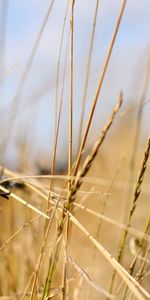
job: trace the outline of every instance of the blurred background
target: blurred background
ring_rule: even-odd
[[[64,0],[0,0],[0,125],[1,130],[0,143],[0,166],[6,167],[11,170],[0,168],[1,174],[5,177],[13,177],[17,174],[49,174],[51,161],[54,149],[56,129],[60,114],[60,124],[56,157],[55,173],[67,173],[68,161],[70,70],[70,44],[69,37],[71,0]],[[113,123],[88,175],[83,178],[83,184],[77,194],[76,202],[107,217],[116,222],[115,226],[82,210],[78,207],[74,207],[74,215],[79,221],[113,257],[117,258],[120,240],[122,233],[119,222],[126,224],[132,200],[134,203],[134,191],[145,150],[150,127],[150,89],[149,85],[150,71],[150,0],[139,1],[133,0],[127,3],[103,84],[84,151],[86,157],[99,136],[115,105],[122,89],[124,102]],[[47,201],[50,189],[58,195],[64,186],[64,176],[57,178],[50,188],[49,178],[29,178],[12,185],[13,181],[5,182],[6,186],[14,195],[14,200],[10,195],[10,202],[0,196],[1,223],[0,248],[1,252],[0,259],[1,264],[0,281],[0,296],[14,295],[14,299],[20,299],[18,293],[29,290],[32,283],[32,277],[35,271],[45,231],[45,223],[43,219],[36,219],[33,211],[16,201],[15,195],[20,197],[37,209],[47,213]],[[75,0],[74,26],[73,115],[73,156],[75,161],[92,105],[122,1],[118,0],[107,0],[103,1],[93,0]],[[95,282],[109,291],[113,273],[113,269],[80,230],[73,225],[69,241],[69,252],[72,256]],[[148,232],[147,224],[149,208],[149,190],[150,164],[147,164],[142,190],[132,220],[131,226],[141,233]],[[73,275],[69,273],[68,278],[70,282],[70,299],[100,299],[98,293],[83,280],[82,271],[77,276],[73,269]],[[59,214],[57,211],[43,257],[37,287],[37,293],[43,288],[47,273],[47,268],[49,261],[49,254],[55,241],[56,226],[59,222]],[[134,257],[139,253],[139,241],[136,235],[128,233],[121,263],[128,270]],[[136,264],[133,275],[135,277],[141,267],[147,252],[146,263],[142,279],[142,286],[149,291],[149,246],[146,240]],[[62,249],[61,258],[54,283],[54,287],[62,287],[62,272],[64,265],[64,249]],[[122,294],[125,287],[117,276],[115,294],[120,289],[117,299],[124,299]],[[85,88],[92,34],[94,30],[89,77],[86,93]],[[96,13],[96,22],[93,20]],[[10,170],[18,172],[13,174]],[[121,282],[122,289],[119,288]]]
[[[68,150],[68,131],[69,91],[69,29],[70,5],[67,13],[65,26],[64,21],[67,8],[67,0],[58,1],[38,0],[23,1],[17,0],[1,0],[0,7],[0,88],[1,101],[0,112],[1,137],[0,142],[0,164],[16,169],[20,169],[22,165],[20,151],[24,162],[34,169],[37,165],[46,168],[48,161],[52,158],[56,123],[63,90],[63,98],[57,157],[57,169],[65,169],[67,164]],[[120,120],[128,132],[134,133],[139,106],[142,101],[139,142],[147,137],[150,123],[149,119],[150,109],[149,68],[148,64],[150,35],[149,36],[150,21],[149,17],[150,5],[149,0],[137,1],[127,1],[125,13],[123,17],[103,86],[99,99],[89,136],[89,146],[94,133],[95,138],[100,133],[102,128],[117,100],[120,89],[124,95],[124,102],[122,111],[114,127],[114,132],[119,124]],[[84,0],[75,2],[74,54],[73,129],[73,138],[74,142],[73,149],[75,159],[78,147],[77,139],[79,135],[82,106],[87,65],[96,1],[90,0]],[[84,129],[93,100],[98,82],[121,4],[120,0],[108,0],[99,2],[91,62],[91,67],[87,92],[83,127]],[[56,97],[56,82],[58,65],[59,63],[59,77],[58,94]],[[63,27],[64,33],[61,55],[59,56]],[[126,135],[120,139],[120,144],[125,143]],[[63,86],[64,66],[66,66],[65,81]],[[65,62],[66,52],[67,57]]]

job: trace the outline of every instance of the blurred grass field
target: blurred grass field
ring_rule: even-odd
[[[64,11],[58,50],[58,57],[54,64],[56,69],[50,81],[43,80],[43,69],[39,75],[40,87],[34,82],[31,71],[38,47],[42,45],[42,35],[46,27],[46,23],[55,10],[55,1],[51,1],[43,22],[26,63],[15,92],[11,100],[2,101],[1,109],[0,175],[0,300],[19,299],[38,300],[59,299],[97,299],[138,300],[150,299],[150,237],[150,215],[149,194],[150,166],[149,162],[150,144],[149,127],[147,115],[149,108],[149,77],[150,71],[149,54],[141,59],[142,71],[140,75],[140,84],[135,84],[129,100],[126,96],[128,92],[118,84],[118,99],[111,99],[110,107],[103,102],[98,104],[103,86],[111,92],[111,87],[105,78],[109,72],[109,66],[125,12],[126,1],[121,2],[112,34],[97,83],[95,88],[95,76],[92,72],[92,59],[96,45],[96,37],[95,32],[99,16],[99,1],[97,0],[93,10],[86,64],[82,79],[82,91],[78,93],[75,79],[76,65],[74,51],[78,47],[77,22],[78,11],[76,1],[64,1]],[[1,33],[5,36],[9,1],[2,4],[3,29]],[[1,82],[2,100],[6,95],[6,90],[9,85],[6,72],[4,72]],[[43,97],[54,83],[54,93],[49,104],[49,98]],[[132,78],[139,82],[139,78],[137,74],[132,74]],[[82,102],[78,102],[78,95],[83,94]],[[6,106],[8,114],[3,114]],[[81,61],[84,56],[82,52]]]

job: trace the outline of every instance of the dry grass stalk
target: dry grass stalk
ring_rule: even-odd
[[[127,230],[130,233],[134,235],[138,238],[140,239],[140,238],[144,241],[150,242],[150,238],[148,234],[144,233],[144,235],[143,236],[143,232],[135,229],[136,228],[130,227],[132,226],[128,227],[128,226],[117,221],[113,219],[108,217],[105,215],[92,210],[78,203],[73,202],[75,203],[72,204],[76,207],[78,207],[84,211],[89,213],[89,214],[93,215],[98,218],[112,225],[113,225],[119,229],[123,230]]]
[[[71,170],[72,162],[72,98],[73,92],[72,88],[73,80],[73,19],[74,5],[74,1],[72,1],[72,8],[71,27],[71,78],[70,105],[70,134],[69,153],[69,170]],[[37,278],[37,275],[41,264],[43,253],[48,236],[54,216],[55,213],[57,208],[57,204],[59,203],[62,193],[63,192],[61,192],[56,205],[53,215],[52,215],[49,223],[47,223],[47,230],[44,239],[42,247],[41,252],[38,263],[38,266],[36,270],[36,276],[35,276],[33,285],[32,290],[32,296],[33,298],[35,287],[36,282]],[[50,265],[43,293],[42,297],[44,300],[45,295],[49,296],[48,295],[50,290],[51,283],[49,278],[52,271],[53,274],[53,268],[55,269],[56,262],[54,261],[56,260],[52,260],[51,262],[50,260]],[[63,78],[63,82],[64,84],[65,78],[66,64],[66,60],[67,56],[66,54],[64,71]],[[56,255],[57,257],[57,252],[59,252],[59,247],[57,247],[57,245],[60,243],[56,243],[56,247],[55,246],[54,252]],[[58,130],[60,122],[60,115],[59,117],[57,129],[56,137],[58,140]],[[54,158],[56,157],[56,149],[57,139],[55,142],[54,156],[55,154]],[[62,94],[61,102],[62,104],[63,95],[64,85],[63,83]],[[54,164],[55,160],[53,159],[53,170],[54,168]],[[68,11],[68,7],[67,5],[67,9]],[[55,258],[55,254],[53,257]],[[66,53],[67,55],[67,50]],[[51,267],[52,265],[52,269]]]
[[[106,197],[105,197],[101,211],[101,215],[105,215],[105,211],[107,206],[108,199],[110,198],[111,192],[112,192],[115,181],[121,168],[121,165],[125,158],[124,156],[123,158],[119,164],[118,164],[117,168],[113,177],[110,185],[107,191]],[[100,237],[101,228],[103,219],[101,217],[98,227],[97,232],[97,236]]]
[[[133,140],[132,150],[130,162],[129,178],[129,182],[132,182],[132,184],[130,184],[126,192],[124,199],[129,199],[134,190],[134,186],[133,182],[136,180],[135,175],[135,167],[138,155],[139,149],[139,143],[141,130],[142,118],[144,106],[143,105],[145,102],[148,90],[149,85],[150,73],[150,55],[149,55],[144,76],[144,80],[142,90],[141,96],[139,102],[139,106],[137,112],[135,123],[134,135]],[[125,206],[123,210],[123,220],[126,220],[127,216],[126,211],[127,213],[127,205],[124,204]]]
[[[60,108],[59,112],[57,129],[55,139],[54,149],[53,154],[51,176],[49,176],[50,180],[50,184],[49,188],[48,199],[47,213],[49,214],[50,208],[50,203],[54,194],[51,190],[53,182],[54,178],[55,180],[55,175],[53,175],[54,171],[55,162],[56,158],[56,153],[58,138],[58,136],[60,124],[61,111],[63,99],[64,92],[64,88],[66,69],[67,50],[66,48],[65,63],[64,63],[63,82],[61,96]],[[42,261],[42,259],[45,247],[48,237],[51,227],[55,215],[56,209],[57,211],[57,206],[60,200],[61,196],[60,194],[58,197],[58,199],[55,208],[50,218],[48,217],[49,220],[50,221],[45,224],[45,234],[42,245],[36,269],[32,287],[31,297],[30,299],[32,300],[34,297],[34,295],[36,284],[38,274]],[[47,230],[46,228],[47,226]]]
[[[73,37],[74,31],[74,10],[75,0],[71,0],[71,8],[70,25],[70,93],[69,110],[69,143],[68,160],[68,175],[71,176],[72,164],[72,139],[73,121],[73,41],[74,35]],[[71,185],[70,179],[68,182],[68,189],[70,189]]]
[[[59,113],[57,117],[58,101],[58,93],[59,81],[60,65],[60,61],[63,43],[65,30],[66,21],[68,10],[69,4],[69,0],[68,0],[66,8],[65,14],[62,31],[61,36],[60,46],[59,51],[57,67],[56,78],[56,93],[55,116],[55,120],[54,133],[55,137],[53,153],[53,157],[51,163],[51,175],[54,175],[55,171],[56,156],[57,150],[58,140],[60,125],[62,108],[63,100],[63,95],[65,79],[66,69],[67,51],[66,52],[65,58],[65,62],[63,74],[63,78],[62,91],[61,95]],[[54,179],[55,178],[50,178],[49,189],[50,192],[53,189]],[[48,201],[47,212],[48,212],[50,205],[51,195],[49,192]],[[57,119],[58,116],[58,121]]]
[[[134,211],[135,211],[138,199],[141,192],[141,187],[143,182],[144,176],[146,169],[149,156],[150,152],[150,138],[149,136],[148,141],[144,156],[138,178],[135,188],[134,194],[131,205],[131,209],[130,209],[127,222],[127,226],[130,227],[131,225],[131,221]],[[125,230],[122,236],[118,253],[117,261],[120,262],[120,261],[122,257],[124,248],[127,235],[128,232],[129,231]],[[113,289],[115,278],[116,272],[114,271],[111,282],[110,291],[114,290]]]
[[[58,231],[56,241],[54,244],[54,247],[49,259],[49,265],[47,275],[45,282],[43,291],[41,299],[44,300],[46,296],[47,298],[49,295],[49,294],[51,287],[54,275],[56,271],[56,268],[59,257],[60,252],[62,244],[63,234],[63,232],[60,227],[59,229],[59,233]],[[64,225],[63,223],[62,227]]]
[[[103,68],[98,85],[95,96],[93,102],[93,103],[88,120],[83,138],[81,144],[78,154],[77,161],[76,159],[75,167],[73,171],[73,174],[76,175],[78,170],[82,155],[83,150],[86,142],[89,131],[93,117],[95,110],[96,106],[100,93],[102,87],[106,72],[110,59],[113,48],[116,38],[119,28],[121,21],[125,8],[126,4],[126,0],[123,0],[122,3],[121,10],[120,10],[116,24],[112,38],[107,52],[106,57]]]
[[[65,221],[63,218],[60,222],[60,226],[59,224],[57,234],[56,240],[56,244],[55,242],[54,247],[51,257],[49,259],[49,268],[47,278],[45,282],[45,284],[42,296],[42,300],[43,300],[46,294],[48,295],[51,287],[52,279],[54,275],[55,267],[57,263],[57,260],[59,256],[59,252],[61,247],[62,234],[63,228]],[[46,216],[49,218],[49,222],[48,222],[46,227],[45,228],[45,233],[42,244],[35,272],[33,282],[30,300],[33,300],[34,298],[35,291],[38,274],[42,261],[44,251],[48,237],[55,215],[57,209],[63,192],[63,190],[62,190],[58,198],[52,213],[50,217]],[[52,256],[52,260],[51,258]]]
[[[131,220],[134,212],[136,208],[137,202],[141,192],[141,189],[144,177],[145,172],[147,167],[147,164],[150,152],[150,136],[148,139],[148,143],[145,151],[144,158],[142,162],[141,168],[139,174],[135,189],[133,199],[131,204],[131,208],[128,217],[127,225],[129,228],[131,224]],[[123,235],[119,252],[118,257],[118,261],[120,261],[122,257],[123,251],[124,246],[126,237],[127,235],[127,231],[125,231]]]
[[[145,242],[145,238],[144,240],[145,235],[148,235],[150,228],[150,216],[148,216],[148,219],[146,223],[145,228],[143,232],[143,235],[140,240],[139,238],[138,244],[138,248],[139,246],[137,253],[135,255],[133,260],[130,265],[129,270],[130,271],[128,271],[130,275],[132,275],[134,271],[136,263],[142,250],[144,250],[145,253],[145,246],[146,248]],[[145,258],[144,260],[142,255],[142,261],[141,266],[142,268],[140,272],[140,268],[135,278],[136,278],[138,282],[138,277],[137,275],[139,274],[140,277],[140,274],[142,278],[141,271],[143,270],[143,260],[145,263]],[[126,287],[123,298],[123,300],[126,299],[127,291],[128,293],[128,288]]]
[[[89,80],[90,76],[91,64],[93,48],[95,35],[95,31],[96,27],[97,19],[99,4],[99,0],[96,0],[95,10],[94,15],[93,26],[91,35],[89,51],[88,56],[87,62],[86,75],[84,86],[83,98],[82,103],[82,107],[80,123],[79,130],[78,145],[78,149],[79,149],[81,142],[83,126],[84,117],[85,111],[86,103],[88,88]]]
[[[116,259],[112,257],[110,253],[97,241],[73,215],[68,211],[69,217],[70,215],[70,220],[78,227],[96,247],[99,251],[116,271],[123,281],[129,288],[137,298],[139,300],[145,300],[145,298],[146,296],[149,300],[149,293],[132,277],[119,263]]]
[[[12,235],[0,246],[0,251],[4,249],[6,246],[7,248],[7,246],[20,232],[33,222],[37,220],[39,217],[40,216],[33,218],[29,221],[25,223]]]
[[[10,196],[9,197],[15,200],[23,205],[27,207],[39,215],[45,218],[45,219],[49,219],[49,218],[46,214],[35,207],[24,200],[22,198],[11,192]],[[0,185],[0,189],[5,192],[7,193],[9,192],[8,189],[7,189]]]
[[[88,172],[91,167],[94,160],[97,154],[99,149],[103,142],[106,136],[108,131],[111,126],[116,115],[122,103],[122,93],[120,93],[118,102],[116,106],[113,111],[113,112],[108,121],[104,127],[101,135],[99,139],[95,144],[91,153],[87,158],[81,170],[77,175],[73,186],[71,190],[69,195],[68,200],[67,206],[70,206],[71,203],[74,202],[77,192],[79,189],[82,183],[82,179]]]
[[[146,69],[144,81],[142,93],[141,97],[137,114],[136,127],[135,129],[134,140],[132,153],[131,164],[131,172],[130,177],[132,180],[135,164],[137,157],[137,152],[138,148],[139,140],[141,129],[141,125],[143,110],[143,105],[146,99],[147,94],[149,85],[150,73],[150,55],[149,55],[147,64]]]
[[[66,231],[65,229],[64,240],[64,245],[65,243],[64,248],[64,264],[62,278],[62,300],[63,300],[67,299],[67,295],[69,290],[69,285],[67,283],[68,279],[67,281],[67,265],[68,249],[68,244],[70,228],[69,216],[67,214],[67,218],[65,226]]]
[[[32,279],[33,279],[34,274],[33,272],[30,276],[26,286],[24,290],[24,292],[20,300],[24,300],[29,292],[28,293],[29,288],[32,283]]]
[[[62,108],[63,96],[61,99],[59,113],[58,118],[58,122],[55,134],[55,140],[53,152],[53,156],[51,164],[51,176],[53,176],[55,172],[56,155],[57,151],[58,138],[59,134],[60,125],[61,115]],[[49,187],[48,203],[47,206],[47,214],[49,214],[50,203],[52,198],[52,194],[51,192],[53,189],[54,182],[54,178],[52,177],[50,178]],[[63,88],[64,86],[64,80],[63,82]],[[65,69],[64,67],[64,71],[65,73]],[[47,227],[47,222],[46,225]]]
[[[70,25],[70,92],[69,111],[69,135],[68,154],[68,174],[69,178],[68,183],[68,192],[70,191],[71,187],[71,182],[70,178],[72,169],[72,157],[73,137],[73,70],[74,72],[73,67],[74,67],[73,63],[74,57],[73,58],[74,50],[73,46],[74,42],[74,12],[75,0],[71,0],[71,6]],[[67,218],[66,223],[66,235],[65,240],[66,238],[65,245],[65,249],[66,253],[65,257],[63,274],[62,279],[63,289],[62,296],[62,300],[64,300],[66,299],[67,287],[67,261],[66,259],[67,255],[69,231],[69,218]]]
[[[70,202],[68,202],[68,208],[65,205],[62,212],[62,216],[57,229],[57,235],[53,250],[50,257],[49,262],[50,260],[49,268],[47,276],[42,297],[42,300],[44,299],[44,297],[48,296],[51,286],[53,277],[55,272],[58,259],[62,243],[62,239],[65,221],[66,221],[66,209],[71,209],[70,208]],[[108,122],[104,128],[102,135],[100,139],[96,144],[93,151],[91,156],[88,157],[91,159],[87,159],[87,163],[84,165],[82,174],[78,177],[79,182],[80,180],[80,176],[85,176],[85,175],[89,169],[99,149],[99,148],[103,141],[110,127],[111,126],[115,116],[119,109],[122,103],[122,93],[120,93],[119,100]],[[72,188],[69,194],[69,200],[73,198],[70,198],[70,194],[72,193]],[[58,205],[60,198],[57,201],[55,209]]]
[[[42,261],[44,251],[45,247],[48,237],[50,230],[55,214],[57,206],[56,205],[55,209],[54,209],[49,222],[45,231],[45,233],[39,255],[37,264],[33,279],[33,282],[31,292],[30,300],[33,300],[35,295],[35,291],[36,285],[38,274]]]
[[[62,28],[62,30],[60,44],[58,58],[57,64],[56,79],[56,95],[55,100],[56,98],[55,103],[56,101],[55,108],[55,133],[57,129],[57,119],[58,115],[57,117],[58,103],[58,95],[59,85],[60,69],[60,62],[62,50],[63,43],[65,30],[67,16],[68,12],[69,4],[69,0],[67,2],[65,13],[64,20]]]
[[[149,253],[150,250],[147,246],[147,249],[144,249],[144,253],[142,254],[144,254],[142,258],[143,258],[141,264],[141,266],[140,266],[138,271],[135,277],[136,281],[139,282],[140,285],[143,278],[144,278],[145,272],[145,266],[147,263],[147,257]],[[130,299],[131,299],[133,295],[131,291],[128,291],[128,287],[126,287],[123,297],[123,300],[124,300],[128,297]],[[139,256],[140,255],[137,255],[137,259]],[[150,294],[149,297],[150,299]],[[135,264],[134,265],[135,267]]]
[[[144,251],[145,253],[143,256],[143,260],[139,269],[139,270],[136,275],[136,279],[140,284],[141,282],[145,272],[145,266],[147,262],[147,258],[149,254],[150,250],[148,246],[147,245],[147,249]]]
[[[101,287],[92,280],[87,272],[76,263],[74,259],[69,256],[68,257],[68,261],[72,263],[76,270],[79,272],[80,276],[82,276],[93,288],[94,289],[101,295],[103,295],[108,298],[110,299],[114,299],[114,296],[113,295],[108,293],[105,289]]]

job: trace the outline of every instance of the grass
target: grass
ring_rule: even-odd
[[[137,299],[141,300],[150,299],[150,262],[149,243],[150,223],[148,198],[149,194],[149,170],[150,136],[140,145],[140,137],[143,108],[148,90],[150,65],[148,61],[140,103],[126,111],[123,107],[124,99],[123,91],[119,93],[118,101],[98,136],[94,135],[94,141],[89,136],[94,116],[104,83],[106,74],[126,6],[126,1],[122,1],[110,43],[106,55],[87,121],[85,116],[86,102],[90,80],[95,33],[100,3],[96,0],[85,75],[85,82],[83,86],[83,96],[78,139],[74,142],[73,127],[74,123],[73,115],[75,103],[74,77],[75,61],[74,55],[75,41],[75,18],[76,0],[72,0],[66,4],[56,67],[55,100],[54,141],[52,159],[47,161],[47,170],[46,174],[36,174],[25,165],[26,147],[20,148],[20,172],[14,171],[4,165],[1,166],[0,197],[1,228],[0,245],[0,300],[19,299],[23,300],[74,299]],[[1,143],[1,152],[3,156],[15,125],[17,115],[21,106],[22,95],[47,23],[55,7],[55,1],[51,1],[48,10],[41,26],[25,68],[12,101],[8,118],[4,128],[5,136]],[[68,117],[65,109],[65,117],[68,123],[69,136],[68,141],[68,170],[62,174],[56,174],[56,166],[58,146],[60,137],[61,121],[63,117],[64,90],[67,76],[69,78]],[[63,57],[64,43],[66,30],[70,31]],[[74,160],[74,146],[75,142],[77,146],[77,154]],[[6,200],[1,193],[11,193]],[[131,123],[136,125],[134,132],[130,130]],[[60,71],[61,59],[63,59],[63,72]],[[68,61],[70,66],[68,72],[67,67]],[[71,21],[67,23],[68,17]],[[32,118],[28,121],[32,122]]]

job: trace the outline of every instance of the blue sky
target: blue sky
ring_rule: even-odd
[[[149,15],[150,7],[150,0],[145,0],[141,1],[129,0],[127,4],[125,12],[117,38],[101,95],[101,99],[93,121],[93,130],[99,124],[97,130],[101,130],[101,127],[104,121],[108,116],[114,105],[120,89],[123,89],[125,97],[125,108],[131,101],[136,102],[140,98],[147,61],[150,43],[150,33],[149,35],[150,21]],[[30,115],[31,96],[39,90],[46,86],[45,94],[37,101],[37,105],[33,104],[32,117],[35,123],[28,124],[27,134],[30,138],[34,137],[35,144],[39,143],[39,135],[41,140],[40,144],[44,148],[53,141],[54,108],[56,68],[62,27],[66,4],[66,0],[55,0],[51,15],[44,32],[42,38],[26,83],[23,90],[22,97],[23,105],[21,114],[21,118],[18,119],[21,125],[17,132],[21,134],[21,130],[25,125]],[[8,0],[8,8],[5,49],[5,73],[9,75],[0,74],[4,78],[1,82],[1,91],[3,94],[3,105],[7,107],[11,102],[18,88],[21,76],[24,70],[40,28],[51,1],[45,0],[32,0],[28,1],[12,0]],[[87,62],[87,58],[92,21],[94,13],[94,9],[96,1],[90,0],[76,0],[75,9],[74,54],[74,135],[77,136],[77,131],[79,120],[85,75],[85,69]],[[119,9],[121,5],[121,0],[107,0],[100,1],[93,53],[90,82],[88,91],[86,117],[90,109],[102,67],[109,42],[111,38]],[[64,115],[66,115],[68,108],[69,64],[67,70],[65,94],[65,102],[63,110]],[[65,45],[67,40],[69,24],[69,19],[67,19],[67,23],[62,57],[60,66],[62,75],[64,60]],[[64,145],[68,135],[66,117],[62,117],[62,123],[64,135]],[[144,110],[144,120],[147,125],[149,121],[150,105],[148,104]],[[147,135],[149,126],[145,126],[145,130]],[[148,91],[147,99],[150,99],[150,92]],[[28,106],[24,113],[23,106]]]

